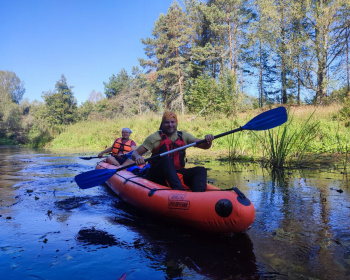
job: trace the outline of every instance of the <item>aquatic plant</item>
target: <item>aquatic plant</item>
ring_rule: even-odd
[[[264,133],[264,137],[258,134],[255,134],[259,140],[263,147],[264,159],[266,165],[271,167],[274,169],[283,168],[287,161],[290,163],[300,164],[302,161],[312,140],[317,137],[317,133],[319,125],[319,121],[311,122],[311,119],[314,114],[314,111],[306,120],[304,123],[299,123],[294,121],[294,115],[292,115],[287,123],[277,128],[268,131]]]

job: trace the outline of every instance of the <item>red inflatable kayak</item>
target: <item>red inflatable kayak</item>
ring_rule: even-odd
[[[166,186],[160,185],[143,178],[139,177],[128,171],[122,170],[115,174],[105,183],[122,199],[133,206],[157,216],[193,227],[201,230],[214,232],[233,233],[241,232],[250,227],[254,220],[255,216],[255,209],[251,201],[235,187],[233,191],[222,190],[208,183],[206,192],[193,192],[186,190],[174,190]],[[116,169],[116,166],[103,162],[97,164],[96,169]]]

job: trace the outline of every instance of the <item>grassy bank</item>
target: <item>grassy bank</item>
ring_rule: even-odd
[[[341,107],[333,105],[329,107],[323,107],[305,106],[288,108],[289,118],[287,123],[270,131],[274,137],[281,137],[281,133],[288,134],[284,140],[291,139],[303,129],[303,135],[298,139],[294,139],[290,149],[287,161],[298,156],[302,152],[308,155],[347,155],[348,151],[350,131],[342,122],[338,121],[336,117]],[[133,131],[132,138],[138,145],[142,144],[145,137],[159,129],[161,115],[147,114],[142,116],[136,116],[132,118],[122,118],[111,120],[81,122],[68,127],[50,143],[49,148],[55,150],[73,151],[79,153],[90,153],[95,154],[111,145],[115,138],[120,136],[122,127],[129,127]],[[259,159],[265,157],[268,153],[265,148],[272,144],[267,142],[272,139],[268,131],[243,131],[214,140],[212,149],[203,151],[199,149],[188,149],[188,154],[211,155],[235,158]],[[195,117],[191,115],[178,116],[179,122],[178,129],[190,132],[198,138],[203,138],[207,133],[216,135],[244,125],[251,119],[263,111],[255,110],[244,113],[240,113],[236,116],[214,115],[205,117],[201,116]],[[311,133],[312,126],[314,135],[304,147],[300,148],[300,142]]]

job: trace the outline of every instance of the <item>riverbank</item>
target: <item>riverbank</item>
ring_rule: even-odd
[[[288,160],[299,156],[301,152],[312,157],[323,158],[326,154],[327,162],[332,154],[331,161],[338,157],[347,159],[350,145],[349,141],[350,135],[349,129],[339,119],[340,106],[333,105],[326,107],[303,106],[288,107],[288,120],[286,124],[268,131],[242,131],[214,140],[211,150],[203,150],[192,148],[187,150],[188,156],[203,157],[221,157],[233,159],[239,159],[260,160],[266,157],[269,141],[280,141],[281,134],[288,134],[290,138],[286,137],[285,142],[301,132],[305,134],[298,137],[288,149]],[[144,115],[131,118],[119,118],[112,120],[88,121],[77,123],[67,127],[45,147],[54,152],[70,152],[82,154],[95,154],[112,145],[114,139],[121,136],[121,128],[130,127],[133,132],[130,137],[139,145],[144,141],[145,137],[154,132],[159,128],[161,118],[160,114],[149,113]],[[217,135],[242,126],[263,111],[255,110],[228,116],[222,115],[215,115],[207,116],[179,115],[178,129],[189,132],[199,138],[203,138],[207,134]]]

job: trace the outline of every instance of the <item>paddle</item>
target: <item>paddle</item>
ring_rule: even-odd
[[[81,159],[86,160],[90,160],[96,158],[100,158],[97,156],[92,156],[88,157],[78,157]],[[107,156],[104,156],[101,158],[105,158]]]
[[[97,156],[92,156],[88,157],[78,157],[81,159],[86,160],[90,160],[94,158],[100,158]],[[130,159],[131,159],[132,150],[131,152],[124,154],[126,156]],[[104,157],[100,157],[102,158],[106,158],[108,156],[102,156]]]
[[[253,130],[257,131],[270,129],[279,126],[287,121],[287,115],[285,107],[279,107],[262,113],[252,119],[246,124],[243,126],[233,130],[214,136],[214,140],[215,139],[240,131],[245,130]],[[75,180],[80,188],[85,189],[100,185],[106,181],[111,177],[117,172],[128,168],[137,165],[134,163],[115,169],[102,169],[92,170],[75,176]],[[146,159],[144,160],[147,162],[164,156],[205,142],[206,140],[205,139],[180,147]]]

